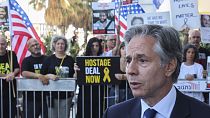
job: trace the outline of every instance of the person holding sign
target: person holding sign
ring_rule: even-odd
[[[199,80],[203,79],[203,66],[200,64],[195,62],[198,57],[198,51],[197,49],[194,45],[190,44],[189,44],[184,47],[183,56],[183,61],[181,65],[179,77],[178,75],[179,80],[180,79],[185,79],[190,81],[193,80]],[[187,95],[195,98],[203,102],[204,101],[204,97],[202,93],[203,92],[182,92]]]
[[[100,85],[81,85],[83,86],[79,86],[79,92],[77,106],[77,118],[83,118],[84,115],[84,118],[91,118],[91,114],[92,114],[92,118],[99,118],[99,115],[102,116],[103,110],[103,95],[104,87]],[[98,38],[94,37],[90,39],[87,44],[85,54],[84,52],[84,56],[102,56],[103,52],[100,40]],[[76,63],[74,67],[75,68],[75,72],[79,70],[79,68]],[[82,99],[84,99],[84,103],[82,101]],[[91,101],[91,97],[92,99],[92,104]],[[83,105],[83,103],[84,104],[84,108]],[[100,111],[101,114],[99,114]],[[76,73],[75,76],[76,78]],[[92,92],[92,97],[91,95]],[[91,108],[92,105],[92,110]],[[100,91],[100,95],[99,93]],[[84,113],[83,111],[84,109]]]
[[[46,75],[48,79],[56,80],[60,78],[72,78],[74,73],[74,59],[70,56],[66,54],[66,52],[68,48],[68,43],[66,38],[62,36],[54,36],[52,39],[52,45],[51,43],[52,51],[54,51],[54,54],[46,58],[42,65],[41,72],[41,74]],[[47,105],[48,103],[48,117],[51,118],[59,118],[57,117],[64,118],[69,118],[70,114],[70,108],[72,103],[73,93],[74,92],[52,92],[52,95],[47,95],[48,100]],[[59,100],[58,98],[59,95]]]
[[[196,46],[197,50],[198,48],[198,60],[197,58],[196,62],[202,65],[204,69],[203,74],[205,79],[206,76],[207,78],[207,57],[210,56],[210,52],[206,49],[207,48],[201,47],[200,43],[201,45],[201,34],[199,30],[195,29],[191,29],[190,31],[189,29],[188,36],[188,43],[193,45]],[[204,94],[205,102],[205,103],[209,103],[209,99],[208,95],[209,97],[208,93],[202,93]]]
[[[191,97],[187,96],[183,94],[173,85],[177,80],[182,60],[182,50],[181,41],[178,33],[174,28],[170,27],[163,26],[157,25],[143,25],[130,28],[126,32],[124,38],[127,42],[126,63],[127,61],[126,71],[127,79],[131,88],[133,94],[135,98],[129,100],[112,106],[108,108],[104,114],[103,118],[168,118],[184,118],[188,117],[193,118],[206,118],[210,116],[210,106],[195,99]]]

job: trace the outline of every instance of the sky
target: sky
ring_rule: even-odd
[[[33,6],[28,4],[29,3],[24,0],[16,0],[19,4],[24,10],[28,16],[31,22],[34,23],[44,23],[45,22],[44,17],[44,11],[46,10],[42,9],[41,11],[37,11],[33,9]]]

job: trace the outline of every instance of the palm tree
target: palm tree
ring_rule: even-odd
[[[46,0],[32,0],[28,3],[31,5],[33,5],[33,8],[38,11],[43,10],[41,9],[45,8],[45,4]]]
[[[78,28],[80,27],[85,29],[87,30],[91,30],[91,10],[87,4],[88,3],[80,0],[48,0],[48,7],[45,12],[45,19],[47,23],[47,24],[56,26],[61,29],[62,33],[65,34],[65,31],[67,27],[71,24]]]
[[[93,30],[92,29],[92,12],[90,4],[93,1],[97,1],[95,0],[48,0],[48,8],[46,8],[45,13],[45,20],[48,25],[52,26],[56,26],[60,29],[61,29],[62,34],[64,35],[66,30],[70,24],[74,25],[77,28],[83,28],[85,32],[85,37],[84,45],[87,41],[87,31]],[[46,2],[46,0],[31,0],[29,4],[31,4],[33,5],[35,10],[39,10],[45,6]]]

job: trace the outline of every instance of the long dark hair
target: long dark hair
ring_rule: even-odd
[[[92,45],[94,42],[98,42],[99,46],[99,50],[97,54],[97,56],[101,55],[103,53],[102,48],[101,42],[98,38],[94,37],[90,39],[89,40],[87,44],[86,49],[86,50],[84,54],[86,56],[92,56],[93,55],[91,49]]]

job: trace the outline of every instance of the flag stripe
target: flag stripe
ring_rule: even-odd
[[[20,23],[13,22],[12,26],[13,24],[13,28],[14,26],[19,27],[28,28],[26,26]]]
[[[13,18],[14,18],[22,20],[22,18],[18,15],[17,14],[19,13],[15,12],[10,12],[12,13],[11,16]]]
[[[31,35],[37,39],[41,46],[42,51],[45,51],[45,48],[43,43],[38,35],[35,30],[33,26],[31,27],[30,27],[29,31],[35,32]]]
[[[115,20],[116,26],[117,28],[119,24],[120,28],[120,40],[123,41],[124,33],[126,32],[127,28],[127,15],[130,14],[138,14],[143,13],[145,12],[140,5],[135,3],[136,4],[130,4],[122,5],[120,8],[120,16],[119,13],[119,5],[120,7],[119,3],[120,4],[119,0],[115,0]]]
[[[119,23],[121,27],[122,29],[123,27],[122,31],[124,28],[126,30],[127,29],[127,25],[124,25],[126,24],[120,21]]]
[[[27,47],[26,43],[27,45],[27,43],[26,41],[25,44],[23,44],[24,47],[19,61],[23,60],[25,57],[28,50]]]
[[[37,39],[41,46],[42,50],[42,52],[45,52],[45,49],[43,44],[31,23],[26,14],[19,4],[18,4],[16,0],[9,0],[10,16],[11,25],[12,37],[12,48],[16,53],[18,58],[18,62],[21,64],[23,59],[28,55],[30,55],[30,53],[27,48],[27,44],[26,46],[28,40],[33,37],[33,38]]]
[[[12,46],[15,47],[14,50],[16,53],[19,49],[22,41],[22,39],[20,39],[20,36],[17,40],[16,38],[17,41],[15,45],[16,46]],[[13,40],[14,40],[14,39],[13,38]]]

